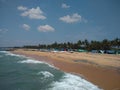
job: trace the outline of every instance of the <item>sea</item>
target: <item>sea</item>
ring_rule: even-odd
[[[13,54],[7,51],[0,51],[0,90],[102,90],[102,89],[81,77],[73,74],[64,72],[55,67],[54,66],[42,61],[39,61],[29,57],[26,57],[22,55]]]

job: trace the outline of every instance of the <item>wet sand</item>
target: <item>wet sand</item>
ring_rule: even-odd
[[[120,90],[120,55],[111,55],[99,54],[85,53],[81,53],[73,52],[75,53],[63,52],[55,52],[57,53],[52,52],[48,52],[32,51],[26,51],[22,49],[20,50],[16,50],[11,52],[14,53],[19,54],[27,56],[34,58],[38,60],[42,60],[49,63],[54,65],[54,66],[59,68],[59,69],[63,71],[72,73],[77,74],[83,77],[87,80],[91,82],[96,85],[105,90]]]

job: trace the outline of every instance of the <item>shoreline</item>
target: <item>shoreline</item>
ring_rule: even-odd
[[[101,88],[105,90],[119,90],[120,88],[120,80],[119,63],[115,64],[115,68],[118,68],[118,70],[109,68],[109,66],[112,66],[113,68],[114,64],[112,65],[110,61],[109,65],[108,63],[102,65],[101,61],[100,63],[99,63],[95,61],[90,61],[90,59],[93,55],[93,58],[97,57],[101,58],[99,56],[90,54],[79,54],[82,55],[78,57],[83,57],[81,58],[76,58],[74,55],[78,53],[64,53],[64,52],[60,54],[56,53],[45,52],[35,51],[28,51],[20,50],[16,50],[14,51],[10,51],[13,53],[27,56],[41,61],[44,61],[48,63],[53,65],[61,70],[66,72],[75,74],[80,76],[96,85]],[[119,58],[120,56],[117,56],[117,59],[116,56],[109,56],[108,54],[108,57],[106,55],[102,55],[100,56],[105,56],[105,58],[111,58],[116,60],[115,63],[120,60]],[[86,61],[80,62],[82,61],[79,61],[81,59],[84,58]],[[92,63],[97,63],[99,65],[95,65]],[[88,60],[87,60],[84,57],[88,57]],[[88,62],[93,62],[91,63],[85,63],[88,61]],[[78,59],[78,60],[76,63],[74,60],[77,60]],[[73,55],[73,58],[72,56]]]

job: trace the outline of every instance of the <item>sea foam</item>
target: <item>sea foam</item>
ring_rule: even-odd
[[[26,60],[18,61],[18,63],[22,63],[35,64],[42,64],[43,63],[54,69],[59,69],[55,67],[55,66],[43,61],[39,61],[31,58],[27,58]]]
[[[55,76],[51,73],[47,71],[41,71],[36,74],[38,75],[43,75],[45,79],[46,78],[53,77]]]
[[[5,55],[10,56],[22,57],[26,57],[23,55],[14,54],[8,51],[0,51],[1,53],[5,53]]]
[[[18,61],[18,63],[28,63],[35,64],[39,64],[44,63],[44,62],[31,59],[27,59],[27,60]]]
[[[24,58],[26,58],[26,60],[20,61],[17,62],[20,63],[32,63],[30,64],[34,63],[32,64],[38,64],[43,63],[47,65],[52,68],[56,69],[60,69],[55,67],[55,66],[43,61],[41,61],[35,60],[29,57],[27,57],[23,55],[14,54],[8,51],[0,51],[1,53],[5,53],[5,55],[10,56],[14,56]]]
[[[51,86],[53,87],[48,90],[103,90],[101,89],[100,89],[96,86],[84,79],[78,76],[66,73],[60,81],[54,82],[53,82]]]

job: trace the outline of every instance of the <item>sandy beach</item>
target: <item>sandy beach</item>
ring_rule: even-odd
[[[83,77],[87,80],[91,82],[96,85],[105,90],[120,90],[120,55],[114,55],[102,54],[84,53],[72,52],[74,53],[66,52],[55,52],[57,53],[51,52],[30,51],[32,50],[27,51],[22,49],[21,49],[13,51],[12,52],[12,53],[19,54],[34,58],[37,60],[42,60],[51,64],[63,71],[72,73],[77,74]]]

